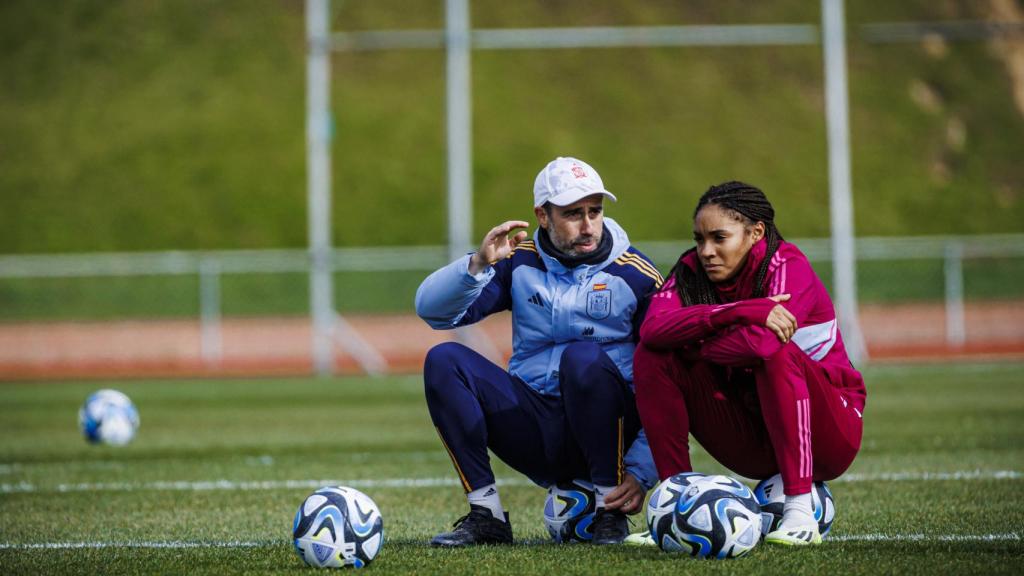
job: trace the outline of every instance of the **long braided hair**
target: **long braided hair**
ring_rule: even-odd
[[[752,298],[761,297],[764,292],[763,285],[770,262],[783,239],[774,222],[774,209],[762,191],[756,187],[739,181],[729,181],[709,188],[700,198],[694,212],[694,220],[703,207],[710,205],[717,205],[738,215],[746,226],[751,226],[760,221],[764,223],[767,246],[766,254],[755,275]],[[684,306],[699,304],[719,304],[720,300],[717,292],[703,267],[698,264],[696,272],[682,262],[683,258],[697,249],[695,247],[685,251],[670,273],[675,280],[677,290]]]

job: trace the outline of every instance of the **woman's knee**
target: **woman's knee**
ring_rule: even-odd
[[[649,348],[641,344],[635,349],[633,369],[634,373],[634,384],[638,389],[649,385],[655,380],[667,378],[673,380],[678,379],[680,362],[676,353],[671,350],[657,350]]]
[[[784,345],[774,354],[764,359],[762,363],[755,368],[755,372],[759,378],[786,378],[802,372],[802,362],[806,357],[805,353],[792,340]]]
[[[634,367],[641,366],[645,368],[663,369],[674,364],[676,356],[673,350],[653,349],[641,344],[636,347],[634,354]]]

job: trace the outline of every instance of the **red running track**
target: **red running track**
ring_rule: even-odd
[[[226,319],[222,324],[222,355],[219,362],[205,362],[201,355],[199,323],[195,320],[155,320],[149,321],[24,323],[0,325],[0,380],[130,377],[184,377],[302,375],[311,373],[310,323],[306,317]],[[942,304],[914,304],[861,307],[861,320],[872,361],[936,361],[966,359],[1024,359],[1024,303],[1018,302],[969,303],[965,309],[966,345],[952,348],[945,343],[945,316]],[[433,331],[415,316],[389,315],[346,316],[351,327],[385,359],[390,373],[417,373],[428,348],[457,336],[451,331]],[[508,359],[511,342],[510,318],[507,313],[488,318],[463,340],[500,362]],[[337,373],[358,374],[363,370],[342,345],[335,345]]]

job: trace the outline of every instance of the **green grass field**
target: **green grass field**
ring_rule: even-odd
[[[544,492],[501,464],[496,468],[520,545],[450,552],[428,548],[427,540],[462,514],[465,504],[446,455],[430,425],[418,377],[330,379],[33,383],[0,385],[0,573],[310,573],[291,548],[290,533],[293,514],[306,495],[322,484],[347,483],[371,495],[383,511],[387,542],[369,571],[378,573],[511,574],[613,574],[741,573],[746,574],[1019,573],[1024,554],[1024,389],[1024,363],[873,367],[866,372],[869,390],[863,451],[845,478],[831,483],[839,512],[830,537],[820,549],[794,550],[758,546],[748,557],[734,561],[698,561],[646,549],[547,544],[541,514]],[[135,442],[121,449],[86,445],[76,427],[76,410],[90,390],[114,386],[134,398],[143,422]],[[723,471],[699,449],[695,458],[699,471]],[[425,480],[420,487],[400,487],[413,479]]]

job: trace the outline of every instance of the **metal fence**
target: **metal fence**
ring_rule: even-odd
[[[491,29],[473,28],[470,16],[470,0],[445,0],[445,25],[443,29],[384,30],[331,32],[329,0],[307,0],[308,79],[307,138],[309,149],[310,248],[317,255],[329,250],[330,211],[321,209],[330,202],[329,127],[329,52],[334,51],[428,50],[444,49],[446,53],[446,100],[448,248],[451,256],[471,247],[473,185],[470,98],[472,52],[487,50],[542,50],[621,47],[799,45],[823,45],[832,243],[833,295],[847,339],[848,352],[855,361],[865,356],[865,338],[858,323],[851,188],[846,61],[846,21],[844,0],[821,0],[821,25],[809,23],[517,28]],[[944,22],[886,22],[863,24],[850,32],[870,43],[906,43],[934,37],[949,41],[974,41],[998,37],[1015,37],[1024,32],[1020,22],[952,21]],[[314,324],[326,329],[325,319],[333,313],[330,299],[332,278],[325,265],[311,268],[311,308]],[[314,344],[320,352],[318,372],[328,374],[322,337],[314,336]]]
[[[306,250],[260,250],[252,251],[122,253],[0,256],[0,282],[72,278],[151,277],[189,276],[196,280],[198,308],[192,317],[198,317],[202,360],[212,366],[220,362],[223,349],[222,322],[224,318],[221,285],[225,275],[268,275],[307,274],[313,260]],[[941,280],[930,274],[923,282],[941,281],[942,287],[930,287],[923,299],[933,299],[938,293],[945,305],[945,344],[951,347],[963,346],[968,339],[965,323],[965,279],[964,264],[1005,259],[1024,264],[1024,234],[981,236],[909,237],[867,237],[857,239],[856,251],[860,269],[883,264],[874,274],[878,281],[897,285],[908,282],[907,268],[911,262],[941,262]],[[418,278],[447,263],[447,246],[340,248],[332,250],[329,266],[333,273],[365,273],[378,276],[382,273],[407,272]],[[364,370],[372,373],[382,371],[387,362],[338,315],[335,334],[342,335],[346,351],[356,358]],[[666,271],[685,246],[679,242],[658,241],[635,243]],[[831,255],[829,239],[795,239],[811,261],[827,279]],[[1011,289],[1004,298],[1024,305],[1024,288],[1018,295]],[[394,311],[411,313],[411,297],[406,301],[399,301]],[[1023,285],[1012,270],[1004,283]],[[344,282],[339,282],[338,291],[343,294],[346,289]],[[3,293],[0,289],[0,305],[4,305]],[[21,318],[19,322],[32,322],[32,318]],[[1024,273],[1024,265],[1014,269]]]

